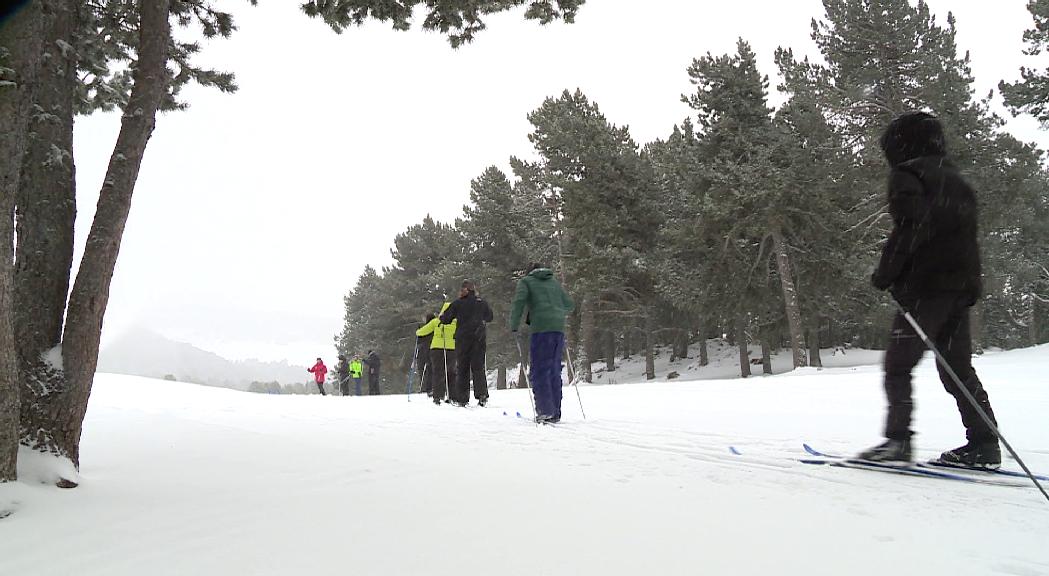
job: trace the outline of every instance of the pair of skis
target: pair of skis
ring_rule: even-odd
[[[924,477],[978,484],[1017,487],[1030,485],[1023,481],[1028,476],[1020,471],[959,466],[936,461],[922,462],[910,464],[894,464],[868,461],[820,452],[807,444],[802,445],[810,457],[798,460],[805,464],[875,471],[902,475]],[[1049,481],[1049,476],[1036,476],[1038,480]]]

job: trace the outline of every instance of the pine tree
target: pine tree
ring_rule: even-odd
[[[581,323],[584,378],[590,379],[589,364],[599,351],[598,340],[605,329],[621,334],[625,318],[647,316],[653,303],[650,254],[659,217],[651,201],[655,174],[642,158],[626,127],[615,127],[605,119],[598,107],[578,90],[574,93],[566,91],[558,99],[550,98],[528,116],[535,129],[528,137],[543,158],[543,167],[558,210],[556,217],[563,232],[561,241],[566,274],[571,277],[571,288],[581,301]]]
[[[998,84],[1006,105],[1016,116],[1022,113],[1031,114],[1045,126],[1049,126],[1049,68],[1038,70],[1024,67],[1020,69],[1021,81],[1010,83],[1003,81]],[[1024,32],[1024,40],[1028,48],[1023,52],[1029,56],[1039,56],[1049,45],[1049,0],[1030,0],[1026,6],[1034,19],[1034,27]]]

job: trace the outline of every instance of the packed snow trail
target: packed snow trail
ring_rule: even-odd
[[[151,574],[332,574],[523,575],[832,574],[881,575],[909,565],[935,575],[1049,574],[1049,516],[1036,491],[807,466],[796,461],[806,440],[831,453],[852,454],[878,440],[884,408],[880,369],[873,366],[799,371],[764,379],[654,382],[582,388],[588,420],[566,393],[561,424],[536,427],[529,420],[529,400],[524,390],[492,391],[489,407],[465,409],[385,397],[268,396],[123,376],[99,375],[84,429],[82,487],[69,491],[23,482],[0,487],[0,508],[15,511],[0,523],[0,574],[108,576]],[[1049,370],[1049,347],[981,356],[976,365],[993,398],[1001,424],[1036,471],[1049,471]],[[916,373],[916,457],[931,457],[963,440],[956,409],[927,360]],[[624,382],[637,367],[627,363],[619,373]],[[804,552],[819,543],[818,557]]]

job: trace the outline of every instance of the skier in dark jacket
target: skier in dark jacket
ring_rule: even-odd
[[[893,227],[871,281],[875,289],[888,290],[903,308],[908,310],[991,420],[995,418],[986,392],[972,367],[969,310],[979,299],[981,290],[981,270],[977,235],[978,223],[976,193],[946,156],[945,137],[941,123],[929,113],[913,112],[902,115],[888,126],[880,143],[890,166],[888,197]],[[923,342],[902,314],[896,315],[884,361],[884,382],[889,406],[885,430],[886,442],[860,454],[863,459],[878,461],[911,461],[912,371],[926,351]],[[939,376],[947,391],[954,396],[966,431],[967,444],[941,454],[943,462],[970,466],[999,467],[1001,459],[997,437],[963,395],[946,370],[938,364]]]
[[[340,390],[342,396],[349,396],[349,385],[350,371],[349,362],[343,354],[338,355],[337,374],[339,382]]]
[[[531,365],[529,375],[535,400],[537,422],[559,422],[561,417],[562,384],[561,377],[561,360],[565,347],[565,317],[575,307],[571,299],[556,280],[552,271],[535,262],[529,266],[526,276],[518,282],[512,304],[510,319],[510,330],[516,333],[524,310],[528,310],[527,322],[531,329],[530,351]]]
[[[485,406],[488,399],[488,389],[485,368],[486,338],[486,323],[493,321],[493,313],[488,303],[478,296],[474,283],[469,280],[464,280],[461,287],[459,299],[453,302],[440,316],[440,323],[447,324],[457,320],[456,339],[457,361],[457,375],[455,389],[455,394],[450,394],[453,402],[460,406],[467,406],[469,399],[469,381],[472,375],[474,395],[480,406]]]
[[[440,405],[445,398],[446,393],[451,391],[456,380],[455,334],[458,322],[452,321],[449,325],[442,324],[439,317],[436,316],[416,331],[417,337],[429,337],[430,341],[431,395],[434,404]],[[442,313],[450,307],[451,303],[447,302],[441,308]],[[448,398],[445,402],[450,402],[452,398]]]
[[[422,391],[429,397],[432,393],[431,371],[430,355],[429,353],[434,333],[430,332],[420,336],[417,330],[416,361],[416,370],[419,375]],[[418,327],[420,331],[429,324],[436,316],[434,313],[428,313],[423,324]]]
[[[369,395],[381,395],[380,383],[380,371],[381,361],[379,355],[374,350],[369,350],[367,357],[363,361],[367,366],[369,391]]]

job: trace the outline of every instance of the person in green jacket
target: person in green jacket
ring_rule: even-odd
[[[528,310],[528,322],[531,329],[530,345],[531,363],[529,376],[535,400],[537,422],[559,422],[561,417],[562,383],[561,377],[562,365],[561,360],[565,347],[565,317],[575,307],[571,299],[554,277],[553,271],[537,263],[533,263],[529,267],[526,275],[518,282],[512,304],[510,319],[510,330],[516,333],[524,310]]]
[[[363,371],[363,364],[361,360],[358,356],[355,356],[349,365],[350,376],[355,385],[355,392],[356,396],[361,396],[362,392],[361,387],[361,383]]]
[[[416,331],[417,337],[424,337],[432,335],[430,346],[430,386],[433,402],[439,406],[450,388],[450,384],[456,382],[455,333],[458,322],[454,320],[448,324],[441,324],[439,314],[431,320]],[[445,302],[441,309],[442,314],[450,306],[450,302]]]

